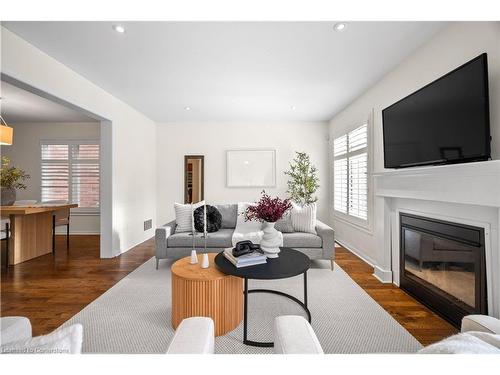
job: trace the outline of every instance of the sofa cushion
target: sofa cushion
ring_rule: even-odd
[[[291,212],[289,210],[288,212],[284,214],[282,218],[276,221],[275,228],[277,230],[283,233],[291,233],[295,232],[295,231],[292,224],[291,216]]]
[[[219,211],[221,213],[222,217],[222,227],[223,229],[234,228],[236,227],[237,217],[237,204],[217,204],[219,205],[214,205]]]
[[[298,248],[322,248],[322,239],[317,235],[311,233],[297,232],[291,233],[283,233],[283,246],[287,247]]]
[[[232,235],[234,230],[232,229],[220,229],[219,231],[208,234],[207,241],[207,247],[226,248],[231,246]],[[167,242],[167,247],[192,247],[193,241],[193,236],[189,233],[176,233],[168,237]],[[195,237],[195,247],[203,247],[205,243],[204,239],[201,233],[197,233]]]

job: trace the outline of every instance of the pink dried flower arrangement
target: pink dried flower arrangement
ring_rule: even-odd
[[[262,195],[260,200],[256,205],[250,206],[246,209],[245,213],[245,221],[253,220],[263,222],[275,222],[283,217],[286,212],[292,208],[291,202],[288,198],[283,200],[278,197],[272,198],[264,191],[262,191]]]

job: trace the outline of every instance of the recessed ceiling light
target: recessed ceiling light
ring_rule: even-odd
[[[112,28],[117,32],[122,34],[125,33],[125,29],[124,26],[118,25],[113,25]]]
[[[187,106],[183,108],[185,109],[183,110],[190,111],[191,109],[191,107]]]
[[[340,32],[345,30],[347,26],[347,24],[345,23],[336,23],[334,26],[334,30]]]
[[[296,110],[296,106],[294,104],[292,107],[291,105],[291,110],[295,111]]]

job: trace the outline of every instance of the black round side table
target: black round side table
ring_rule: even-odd
[[[220,253],[215,258],[215,263],[221,272],[226,274],[242,278],[244,279],[244,324],[243,343],[247,345],[262,347],[273,347],[274,342],[261,342],[249,340],[247,336],[248,295],[248,293],[268,293],[275,294],[286,297],[295,302],[303,308],[307,315],[309,323],[311,320],[311,314],[307,306],[307,271],[310,267],[310,260],[308,256],[296,250],[289,248],[282,248],[278,258],[268,258],[267,263],[248,267],[237,268]],[[304,287],[304,302],[286,293],[274,290],[264,289],[248,289],[248,279],[269,280],[288,278],[296,276],[303,273]]]

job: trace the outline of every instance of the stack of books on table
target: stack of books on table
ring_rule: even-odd
[[[224,251],[224,256],[237,268],[252,266],[267,263],[267,256],[263,254],[256,251],[255,252],[239,256],[240,257],[234,257],[232,253],[233,248],[226,248]]]

